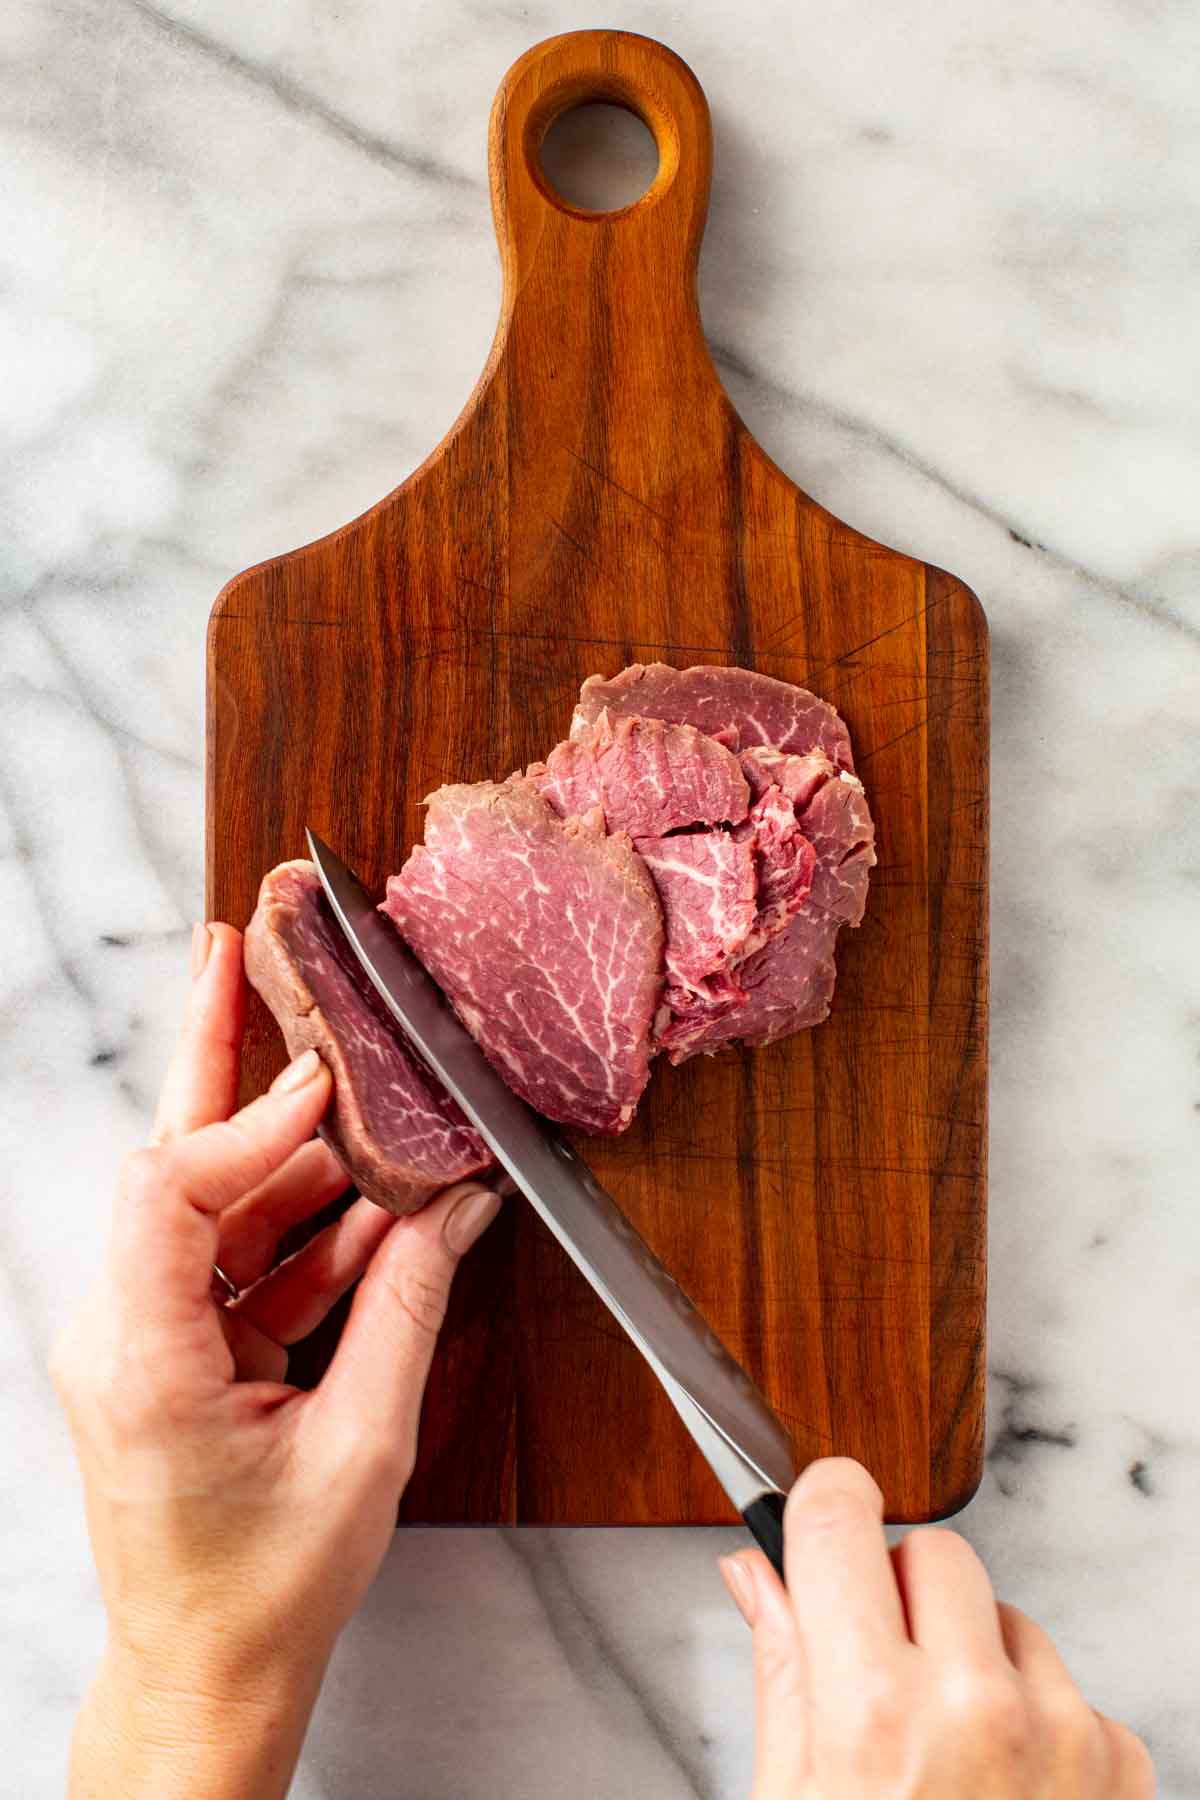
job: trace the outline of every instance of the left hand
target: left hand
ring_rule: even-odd
[[[128,1157],[117,1185],[110,1253],[92,1293],[55,1348],[51,1367],[75,1440],[84,1482],[88,1522],[109,1621],[109,1647],[77,1732],[72,1793],[284,1793],[331,1647],[381,1562],[414,1461],[422,1392],[458,1258],[498,1211],[499,1198],[477,1183],[461,1183],[416,1215],[399,1220],[361,1199],[287,1261],[271,1269],[279,1237],[345,1189],[345,1174],[314,1131],[331,1097],[330,1073],[311,1050],[288,1067],[269,1093],[235,1114],[244,996],[240,934],[218,925],[197,928],[190,999],[177,1052],[165,1084],[152,1146]],[[308,1334],[359,1276],[363,1278],[330,1370],[312,1393],[286,1384],[287,1345]],[[214,1263],[243,1291],[231,1306],[216,1305],[210,1290]]]

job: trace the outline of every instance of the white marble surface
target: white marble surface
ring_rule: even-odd
[[[1197,1409],[1197,948],[1200,645],[1197,9],[1186,0],[907,0],[890,8],[860,0],[613,5],[608,19],[666,38],[694,64],[714,106],[718,171],[703,267],[704,316],[736,403],[780,463],[847,520],[962,574],[986,601],[994,643],[994,1011],[991,1458],[986,1486],[961,1521],[1007,1594],[1050,1626],[1093,1699],[1150,1738],[1169,1800],[1198,1794]],[[595,6],[363,0],[6,0],[0,15],[0,563],[0,891],[6,928],[0,1010],[4,1049],[0,1512],[5,1524],[0,1725],[13,1792],[31,1800],[61,1792],[65,1735],[102,1631],[69,1453],[44,1374],[47,1343],[98,1256],[111,1165],[142,1133],[184,985],[186,932],[200,902],[202,639],[208,603],[231,571],[336,526],[387,491],[442,434],[474,381],[492,333],[498,285],[483,170],[486,111],[499,76],[530,41],[595,19]],[[748,1791],[747,1643],[713,1572],[721,1534],[402,1534],[373,1596],[339,1651],[294,1791],[301,1796],[735,1797]]]

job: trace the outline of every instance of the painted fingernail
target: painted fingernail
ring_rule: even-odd
[[[191,980],[196,981],[204,971],[209,959],[213,942],[212,934],[204,923],[196,923],[193,927],[191,944],[190,961]]]
[[[735,1557],[719,1558],[719,1570],[732,1599],[748,1625],[753,1625],[756,1609],[756,1599],[753,1581],[743,1564]]]
[[[460,1256],[468,1250],[500,1211],[501,1197],[489,1188],[479,1188],[463,1194],[447,1217],[443,1227],[445,1241],[453,1253]]]
[[[271,1085],[271,1093],[278,1094],[294,1092],[313,1080],[323,1067],[322,1061],[315,1049],[308,1049],[285,1068]]]

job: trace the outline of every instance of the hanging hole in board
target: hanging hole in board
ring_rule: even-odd
[[[571,206],[595,213],[614,212],[635,203],[653,183],[659,167],[659,152],[653,135],[641,118],[624,107],[606,103],[587,103],[569,109],[554,121],[542,142],[540,153],[543,173],[552,190]]]

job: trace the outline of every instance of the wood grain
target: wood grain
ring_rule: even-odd
[[[537,45],[505,77],[492,112],[489,167],[504,279],[500,328],[481,380],[453,431],[409,480],[345,530],[237,576],[215,602],[208,642],[207,913],[245,924],[263,872],[301,850],[307,821],[379,884],[421,833],[420,798],[442,781],[504,776],[562,736],[581,679],[638,660],[739,663],[814,688],[845,713],[878,825],[880,854],[864,926],[841,937],[835,1010],[828,1024],[771,1048],[659,1069],[632,1130],[618,1141],[580,1141],[601,1178],[766,1392],[793,1433],[800,1459],[834,1451],[860,1456],[883,1483],[890,1517],[919,1520],[957,1509],[978,1483],[982,1448],[986,1103],[987,633],[978,602],[954,577],[866,540],[798,490],[759,448],[731,407],[705,347],[694,285],[712,164],[708,107],[691,71],[662,45],[627,34],[583,31]],[[727,1520],[731,1510],[637,1356],[529,1211],[515,1201],[464,1270],[428,1398],[422,1458],[403,1510],[420,1520],[630,1523]],[[554,197],[540,173],[538,143],[563,109],[601,98],[632,108],[655,134],[661,166],[645,196],[616,214],[586,214]],[[246,1088],[257,1092],[282,1060],[279,1036],[257,1003],[249,1023]]]

